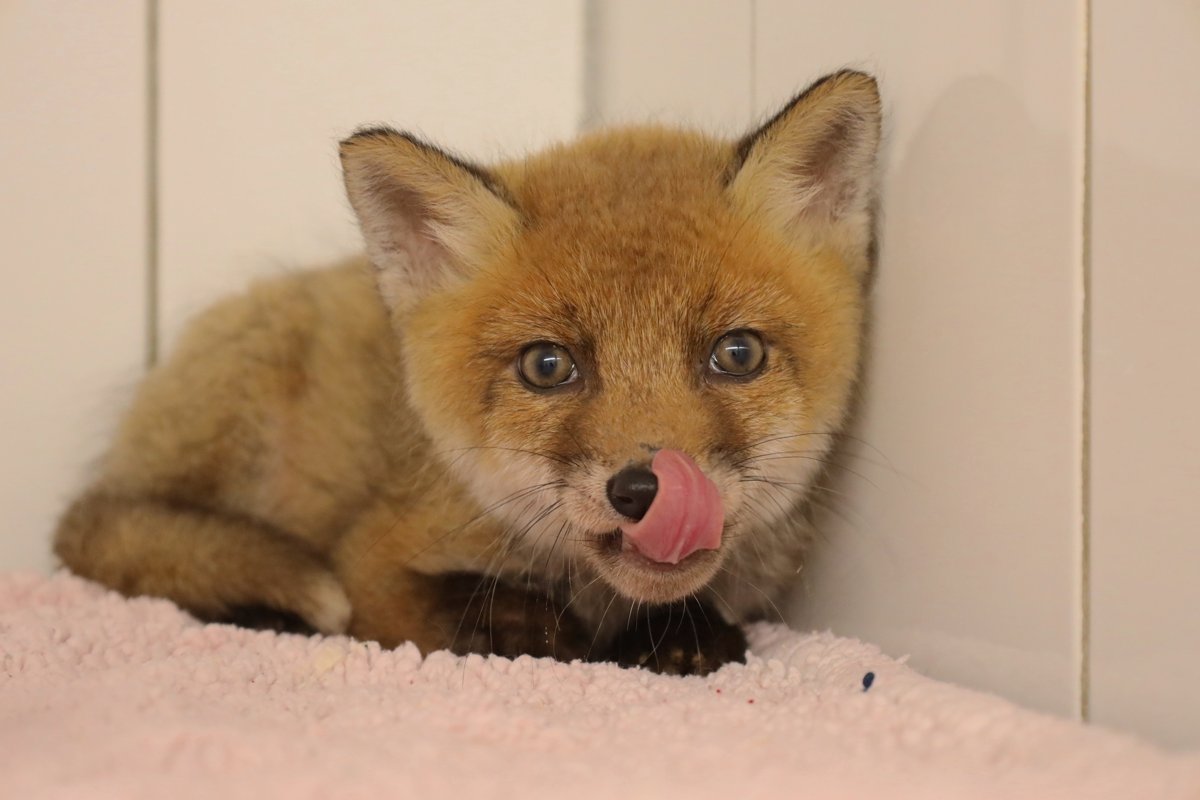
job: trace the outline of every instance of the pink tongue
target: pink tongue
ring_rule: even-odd
[[[643,556],[658,563],[676,564],[695,551],[703,549],[716,549],[720,546],[723,523],[723,508],[718,489],[689,456],[679,450],[659,450],[654,457],[650,466],[658,481],[657,493],[645,516],[638,522],[620,526],[627,541]]]

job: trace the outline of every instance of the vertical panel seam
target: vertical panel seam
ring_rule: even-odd
[[[758,101],[757,54],[758,44],[757,25],[758,15],[757,0],[749,0],[749,45],[748,49],[749,63],[748,75],[749,79],[749,104],[747,124],[752,124],[759,112]]]
[[[159,134],[159,35],[159,0],[146,0],[145,10],[146,14],[145,137],[145,171],[146,175],[145,194],[146,209],[145,258],[145,368],[153,367],[158,358],[160,320],[159,315]]]
[[[600,12],[597,0],[581,0],[582,4],[583,28],[581,45],[583,70],[580,90],[582,95],[580,119],[577,126],[579,131],[585,131],[596,126],[599,122],[599,105],[601,73]]]
[[[1079,219],[1081,304],[1080,331],[1080,516],[1080,628],[1079,705],[1080,718],[1086,722],[1091,717],[1091,628],[1092,624],[1091,589],[1091,498],[1092,306],[1091,225],[1092,215],[1092,0],[1083,0],[1083,40],[1082,165],[1082,194]]]

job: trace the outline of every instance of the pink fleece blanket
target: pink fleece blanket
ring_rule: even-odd
[[[281,635],[197,623],[162,600],[126,600],[68,575],[0,577],[0,797],[7,798],[535,798],[858,798],[1200,798],[1200,757],[1168,755],[1123,736],[1023,710],[1003,700],[926,679],[871,646],[825,634],[801,635],[777,626],[756,626],[749,664],[729,666],[709,678],[670,678],[610,666],[433,654],[424,659],[410,646],[391,652],[347,639]],[[870,690],[862,688],[867,671],[875,674]]]

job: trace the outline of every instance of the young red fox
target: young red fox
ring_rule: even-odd
[[[873,78],[847,70],[819,80],[759,129],[734,142],[666,128],[638,128],[597,133],[527,158],[483,168],[460,160],[409,134],[382,128],[359,131],[340,145],[346,186],[366,242],[366,260],[267,281],[199,316],[170,357],[144,381],[93,486],[63,515],[54,548],[69,569],[124,593],[167,597],[202,619],[303,628],[422,648],[612,660],[677,673],[703,673],[744,657],[746,642],[736,623],[760,614],[797,571],[810,537],[804,518],[806,498],[845,419],[860,360],[864,282],[872,257],[873,178],[881,108]]]

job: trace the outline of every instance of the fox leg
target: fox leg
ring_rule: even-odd
[[[578,619],[545,593],[513,584],[493,576],[461,572],[427,576],[410,570],[400,570],[368,584],[354,580],[347,585],[355,609],[349,631],[355,638],[378,641],[389,648],[410,640],[424,653],[445,648],[458,654],[477,653],[514,657],[525,655],[571,660],[584,657],[591,637],[586,635]]]
[[[242,621],[262,619],[263,610],[298,616],[305,625],[323,633],[344,633],[350,620],[351,606],[338,580],[321,557],[302,541],[251,519],[167,501],[91,493],[77,500],[61,519],[55,539],[55,552],[73,572],[130,596],[146,595],[167,598],[201,619],[212,621]]]
[[[367,511],[348,532],[335,552],[334,565],[354,607],[349,633],[358,639],[378,641],[387,648],[411,641],[424,653],[445,649],[459,653],[548,656],[566,660],[583,657],[591,640],[591,631],[585,636],[577,617],[541,588],[479,572],[473,558],[451,558],[445,543],[453,538],[430,531],[456,529],[459,521],[423,508],[397,513],[383,504]],[[458,540],[461,552],[487,552],[487,540],[498,532],[479,532],[480,538],[469,545]],[[477,534],[475,529],[465,525],[464,537]]]

